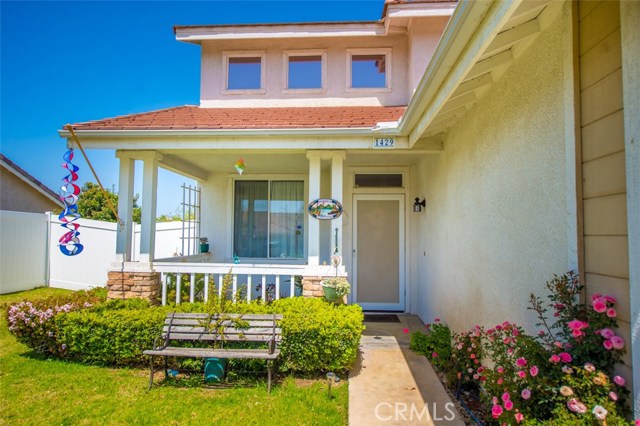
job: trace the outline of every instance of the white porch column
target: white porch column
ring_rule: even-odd
[[[321,160],[319,154],[312,152],[308,152],[307,157],[309,160],[309,173],[308,190],[309,202],[314,200],[320,198],[321,174]],[[309,216],[308,221],[308,265],[319,265],[320,253],[320,231],[319,220]]]
[[[134,161],[126,152],[118,151],[115,156],[119,159],[120,170],[119,175],[118,202],[118,215],[121,221],[118,225],[117,229],[116,252],[116,260],[119,262],[128,262],[132,260],[132,241],[133,225],[132,214],[133,210],[134,176]]]
[[[140,262],[150,263],[154,260],[155,250],[156,216],[157,194],[158,172],[158,161],[162,158],[161,154],[153,151],[149,151],[141,155],[143,162],[143,184],[142,195],[141,218],[140,260]]]
[[[343,204],[343,163],[346,158],[346,153],[343,151],[333,151],[331,159],[331,197]],[[343,219],[341,215],[340,217],[331,221],[332,230],[331,231],[332,239],[331,250],[332,254],[339,255],[342,259],[343,251]]]

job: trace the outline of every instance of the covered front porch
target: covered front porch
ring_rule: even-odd
[[[411,261],[408,257],[413,207],[412,172],[422,157],[433,152],[426,150],[397,150],[393,151],[314,149],[269,150],[117,150],[120,166],[120,196],[118,209],[121,220],[117,236],[117,256],[109,274],[109,287],[116,298],[137,297],[156,298],[162,304],[209,300],[212,290],[221,296],[225,274],[231,274],[230,296],[236,299],[268,301],[286,297],[322,297],[321,279],[328,276],[347,276],[353,287],[348,302],[359,303],[368,309],[406,311],[409,307],[405,302]],[[157,176],[160,166],[198,181],[199,199],[194,219],[199,225],[189,238],[193,250],[172,258],[157,258],[155,254],[156,198],[159,190]],[[139,262],[132,262],[131,239],[135,161],[142,161],[142,219]],[[318,220],[307,213],[309,202],[322,198],[333,199],[343,204],[343,214],[332,220]],[[209,252],[200,252],[198,241],[203,236],[209,240]],[[233,167],[242,157],[247,168],[240,175]],[[371,220],[371,229],[358,233],[358,222],[363,223]],[[391,224],[392,232],[379,234]],[[391,290],[385,291],[387,281],[392,282]],[[370,289],[364,283],[377,281]],[[385,218],[389,211],[392,217],[389,223]],[[386,205],[386,210],[373,210]]]

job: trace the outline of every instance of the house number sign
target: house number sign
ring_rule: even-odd
[[[395,138],[374,138],[373,144],[373,148],[395,148]]]

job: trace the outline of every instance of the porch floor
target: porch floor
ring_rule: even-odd
[[[401,323],[364,322],[367,328],[361,339],[360,354],[349,376],[349,426],[394,425],[436,425],[465,426],[464,422],[444,389],[432,367],[424,356],[416,354],[409,349],[410,333],[424,330],[424,325],[417,316],[397,314]],[[404,329],[410,330],[405,334]]]

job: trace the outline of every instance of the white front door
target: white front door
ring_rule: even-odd
[[[384,310],[403,311],[405,307],[404,210],[404,195],[398,194],[381,195],[358,194],[354,195],[353,264],[353,300],[367,310]]]

